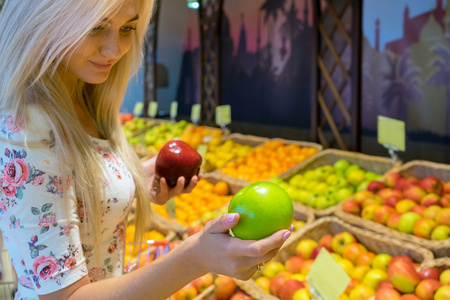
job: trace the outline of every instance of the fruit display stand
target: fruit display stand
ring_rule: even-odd
[[[300,163],[310,159],[323,149],[322,145],[315,143],[302,141],[288,140],[275,138],[267,140],[264,144],[257,147],[251,152],[244,157],[232,161],[216,171],[228,181],[245,186],[258,181],[268,180],[294,168]]]
[[[428,249],[432,251],[436,257],[446,257],[450,256],[450,239],[440,240],[434,240],[422,238],[411,234],[401,232],[370,220],[365,219],[353,214],[344,211],[341,204],[336,210],[336,215],[345,221],[356,226],[364,228],[390,237],[402,241],[407,241]],[[411,161],[395,168],[391,171],[397,172],[406,177],[414,176],[420,179],[430,176],[434,176],[446,182],[450,181],[450,165],[435,163],[426,161],[414,160],[416,161]]]
[[[194,221],[200,222],[205,213],[210,213],[212,218],[219,214],[219,210],[226,208],[227,204],[234,194],[244,187],[243,186],[235,183],[226,181],[222,178],[212,173],[204,174],[204,175],[202,180],[206,182],[205,184],[199,182],[190,194],[183,194],[175,198],[177,207],[183,206],[186,197],[192,198],[190,200],[189,212],[185,208],[177,210],[177,218],[173,219],[169,217],[165,210],[165,206],[155,205],[153,207],[154,212],[153,216],[154,222],[160,226],[174,231],[181,237],[186,236],[190,224]],[[224,189],[214,191],[214,187],[218,187],[218,182]],[[223,199],[226,203],[218,203],[219,197]],[[202,213],[199,209],[204,210]],[[184,218],[185,216],[189,219]]]
[[[328,216],[316,220],[311,224],[294,233],[286,242],[275,257],[271,261],[280,262],[284,264],[289,258],[296,255],[296,248],[300,240],[311,239],[319,243],[322,237],[328,234],[335,235],[343,232],[347,232],[353,235],[359,243],[366,247],[368,251],[374,252],[376,254],[384,253],[393,256],[400,255],[404,255],[408,256],[418,263],[423,263],[434,260],[432,252],[426,249],[408,242],[401,241],[353,226],[333,216]],[[255,280],[263,274],[264,269],[255,273],[254,277],[246,284],[253,285],[245,290],[255,299],[278,299],[264,290],[256,284]]]
[[[303,174],[310,170],[315,170],[320,167],[327,166],[333,166],[333,164],[340,160],[345,160],[352,164],[360,166],[362,170],[375,173],[381,175],[383,175],[395,167],[396,165],[391,159],[383,157],[368,155],[360,153],[333,149],[327,149],[317,153],[311,158],[299,164],[295,167],[285,172],[278,177],[287,182],[297,174]],[[294,201],[294,210],[300,210],[311,209],[315,213],[316,217],[321,217],[333,215],[337,208],[337,204],[324,209],[319,209],[308,206],[297,201]]]
[[[255,148],[265,143],[268,139],[268,138],[250,135],[245,135],[238,133],[233,133],[229,135],[225,135],[220,139],[212,139],[208,144],[208,148],[204,158],[206,159],[202,169],[203,173],[213,172],[228,163],[240,157],[243,157]]]

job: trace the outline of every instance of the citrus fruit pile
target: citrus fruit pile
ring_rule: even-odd
[[[219,181],[214,184],[205,179],[201,179],[191,193],[178,195],[180,196],[175,197],[176,213],[176,219],[179,224],[186,226],[192,222],[200,219],[203,214],[209,211],[217,210],[230,201],[232,197],[228,184],[224,181]],[[170,219],[166,212],[164,205],[154,205],[153,208],[157,213],[164,217]]]
[[[239,157],[243,157],[253,150],[252,146],[241,144],[236,142],[231,139],[224,141],[220,138],[213,138],[208,144],[208,148],[205,157],[205,163],[202,169],[206,172],[210,172],[218,168],[223,167],[227,163]]]
[[[225,165],[220,171],[232,177],[244,180],[251,182],[255,182],[268,179],[276,176],[315,154],[318,150],[312,147],[305,147],[295,144],[287,144],[282,141],[267,141],[264,145],[256,148],[244,157],[241,157]]]

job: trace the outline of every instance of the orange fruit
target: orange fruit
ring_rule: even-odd
[[[228,184],[224,181],[220,181],[216,183],[214,187],[214,192],[219,195],[228,195],[230,192]]]
[[[262,239],[271,235],[277,231],[284,229],[288,229],[292,223],[294,214],[293,202],[287,192],[282,188],[276,184],[264,181],[260,181],[249,185],[241,189],[232,199],[229,204],[228,213],[240,213],[240,218],[238,224],[231,229],[233,234],[240,239],[249,240],[257,240]]]

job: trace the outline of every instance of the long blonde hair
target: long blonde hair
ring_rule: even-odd
[[[98,260],[101,237],[101,215],[100,204],[103,194],[103,190],[99,180],[102,176],[100,165],[102,164],[89,137],[84,131],[77,117],[71,97],[60,76],[60,72],[65,67],[62,63],[62,59],[73,51],[99,21],[116,13],[125,0],[6,0],[0,15],[0,69],[2,73],[0,84],[0,111],[11,111],[15,120],[18,114],[26,115],[27,106],[32,105],[43,111],[49,122],[54,135],[59,165],[59,171],[62,176],[73,176],[76,190],[82,199],[87,217],[86,227],[97,244],[94,251]],[[104,83],[93,85],[79,82],[77,92],[80,99],[85,98],[85,108],[96,125],[101,136],[109,141],[112,149],[121,157],[134,179],[136,187],[137,211],[135,240],[139,241],[145,226],[149,225],[151,210],[147,179],[136,155],[127,143],[120,125],[118,115],[129,79],[137,73],[142,56],[142,46],[153,5],[152,0],[139,0],[140,4],[139,18],[132,47],[112,69],[108,78]],[[67,213],[71,207],[65,200]],[[31,147],[24,140],[24,145]]]

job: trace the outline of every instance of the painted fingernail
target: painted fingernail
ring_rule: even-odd
[[[234,212],[233,214],[229,214],[228,217],[228,222],[231,223],[235,220],[236,215]]]
[[[294,225],[293,224],[289,227],[289,231],[292,232],[294,229]]]
[[[283,239],[286,240],[290,237],[291,233],[289,230],[288,232],[287,232],[283,235]]]

